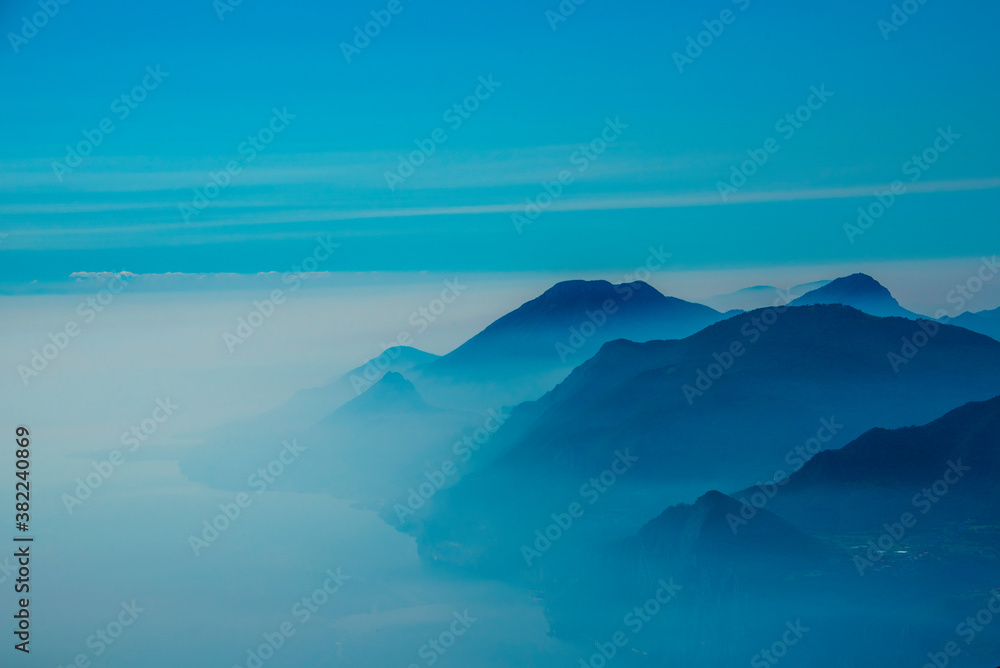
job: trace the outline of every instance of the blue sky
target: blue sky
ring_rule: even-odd
[[[1000,8],[982,3],[929,0],[885,39],[877,22],[892,17],[892,3],[701,2],[692,4],[587,0],[553,30],[546,12],[559,10],[556,0],[480,4],[399,0],[400,12],[348,63],[340,46],[389,1],[267,3],[245,0],[220,20],[211,0],[132,4],[70,0],[25,42],[9,35],[23,32],[23,18],[40,11],[37,2],[6,2],[0,8],[0,91],[0,232],[0,280],[8,283],[61,278],[75,271],[206,272],[285,271],[311,250],[318,235],[332,235],[344,248],[335,270],[580,271],[630,268],[650,244],[666,244],[679,266],[694,269],[743,265],[791,265],[964,257],[996,249],[1000,182],[996,125],[998,57],[992,33]],[[894,179],[906,179],[907,189],[869,229],[851,243],[844,229]],[[717,185],[770,138],[779,146],[728,202],[722,202]],[[520,234],[511,219],[566,169],[574,176],[556,200]],[[960,136],[914,183],[903,175],[904,165],[948,128]],[[106,118],[115,126],[79,165],[57,176],[52,166]],[[726,9],[729,22],[680,73],[673,56]],[[185,217],[182,207],[232,160],[240,169],[203,209]],[[420,140],[435,151],[393,190],[384,177]],[[833,92],[789,137],[775,123],[810,100],[812,86]],[[240,144],[269,125],[276,108],[294,116],[250,161]],[[610,118],[620,129],[603,153],[582,160],[579,148],[602,135]],[[144,81],[156,84],[124,119],[116,99]],[[483,97],[457,128],[443,115],[478,89]],[[480,77],[499,83],[485,96]],[[446,131],[444,142],[430,140],[436,128]],[[157,83],[147,67],[168,73]]]

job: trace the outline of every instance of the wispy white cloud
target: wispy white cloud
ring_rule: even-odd
[[[339,221],[386,218],[511,213],[523,211],[525,202],[438,206],[376,207],[365,209],[337,209],[326,207],[285,207],[266,199],[217,200],[204,212],[207,219],[215,209],[247,209],[242,215],[227,213],[224,219],[188,224],[182,222],[151,225],[150,229],[174,228],[185,229],[231,225],[292,223],[310,221]],[[553,202],[546,210],[553,211],[579,211],[678,208],[788,202],[811,200],[864,198],[886,189],[887,183],[854,186],[733,193],[724,203],[717,192],[659,194],[655,193],[621,193],[593,196],[566,196]],[[74,214],[137,210],[177,209],[177,203],[123,202],[10,205],[0,205],[0,214]],[[907,185],[906,195],[977,191],[1000,189],[1000,177],[975,179],[931,181]],[[52,229],[47,233],[104,233],[118,228],[112,227]],[[142,226],[128,225],[130,231],[142,230]],[[256,209],[269,209],[269,213],[262,213]]]

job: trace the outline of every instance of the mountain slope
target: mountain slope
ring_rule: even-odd
[[[991,310],[986,310],[973,313],[971,312],[965,312],[949,320],[942,319],[950,324],[962,327],[977,332],[1000,341],[1000,308]]]
[[[923,317],[902,308],[887,289],[870,276],[862,273],[857,273],[836,279],[792,301],[789,305],[796,306],[827,304],[839,304],[853,307],[871,315],[882,317],[894,316],[915,319]]]
[[[600,497],[601,512],[620,513],[611,524],[595,525],[594,534],[623,531],[670,503],[681,501],[694,490],[738,489],[796,466],[796,453],[827,424],[838,425],[822,448],[838,447],[878,424],[894,427],[925,422],[964,402],[1000,395],[1000,343],[960,328],[871,316],[845,306],[791,307],[781,314],[756,311],[723,321],[681,341],[612,342],[539,401],[519,407],[495,437],[495,449],[506,454],[437,498],[418,535],[429,556],[487,568],[521,568],[496,543],[505,535],[521,536],[547,524],[546,516],[580,496],[575,490],[613,463],[616,452],[627,451],[640,462]],[[932,325],[939,328],[929,343],[895,371],[889,354],[899,354],[904,340]],[[743,354],[727,359],[735,342],[743,344]],[[721,370],[720,360],[730,366],[714,381],[707,375]],[[449,556],[435,551],[447,543]],[[495,556],[484,545],[498,546]],[[559,543],[573,546],[576,537]],[[495,498],[507,499],[497,509]],[[582,539],[586,529],[573,532]]]
[[[994,524],[1000,516],[1000,488],[995,484],[1000,478],[1000,396],[986,401],[968,403],[925,425],[891,430],[879,428],[871,430],[842,448],[819,453],[784,483],[766,506],[805,530],[822,533],[847,533],[873,530],[887,521],[897,521],[901,512],[908,511],[919,517],[924,528],[944,523],[957,524],[967,521]]]
[[[639,281],[614,285],[607,281],[572,280],[558,283],[541,295],[495,321],[455,350],[426,366],[433,370],[451,369],[461,365],[482,365],[490,361],[505,368],[527,359],[554,366],[565,365],[556,347],[560,342],[573,350],[562,355],[574,357],[569,362],[574,366],[591,356],[604,342],[625,336],[631,340],[670,339],[686,336],[720,319],[722,315],[709,307],[665,296],[646,283]],[[583,327],[583,346],[571,344],[572,329]],[[590,326],[590,322],[597,328],[593,335],[587,336]]]
[[[722,314],[708,307],[665,296],[642,281],[614,285],[606,281],[573,280],[558,283],[541,295],[498,319],[453,351],[406,374],[432,404],[467,409],[481,409],[536,399],[561,381],[572,369],[594,355],[605,342],[620,338],[636,341],[682,338],[724,318]]]

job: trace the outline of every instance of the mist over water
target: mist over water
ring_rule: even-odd
[[[466,463],[452,444],[488,421],[463,390],[444,393],[430,366],[411,375],[427,396],[410,396],[414,386],[400,375],[359,387],[326,409],[310,394],[314,419],[296,426],[279,410],[400,343],[442,356],[557,281],[552,275],[431,275],[368,276],[339,284],[330,275],[288,296],[235,346],[225,340],[274,290],[274,277],[215,281],[202,289],[153,289],[140,277],[91,317],[85,305],[108,284],[95,278],[46,293],[1,297],[0,388],[6,434],[22,424],[32,429],[32,665],[159,666],[603,666],[650,666],[670,656],[682,665],[774,665],[775,650],[787,666],[913,664],[942,648],[965,617],[988,606],[994,579],[980,561],[934,572],[935,559],[953,558],[948,539],[886,554],[862,580],[843,554],[863,546],[869,535],[837,535],[823,547],[797,530],[831,523],[807,510],[794,528],[766,511],[797,521],[798,496],[782,491],[738,533],[725,513],[744,512],[737,502],[757,491],[741,470],[726,472],[727,461],[768,449],[752,463],[765,473],[791,467],[781,455],[809,441],[830,410],[820,393],[797,414],[762,412],[753,404],[735,424],[697,421],[732,411],[723,388],[690,406],[655,408],[664,429],[625,419],[605,453],[576,446],[602,432],[577,425],[606,411],[612,425],[641,401],[665,401],[658,374],[623,394],[576,371],[553,395],[502,415],[501,437],[489,437]],[[599,365],[612,374],[670,359],[679,341],[609,344]],[[818,309],[784,317],[778,336],[799,337],[817,319],[859,318],[879,337],[914,328],[908,321],[869,321],[859,312]],[[585,404],[596,391],[611,394],[581,414],[533,435],[517,455],[523,427],[579,389]],[[443,460],[458,462],[459,472],[411,519],[397,509]],[[987,625],[952,665],[987,666],[997,633]],[[679,359],[708,360],[739,326],[721,322],[691,340],[707,346]],[[760,365],[740,382],[751,383],[773,365],[763,350],[789,350],[765,338],[734,370]],[[685,295],[708,290],[693,273],[655,275],[650,282]],[[619,450],[636,454],[651,442],[657,446],[601,487],[594,478],[614,466]],[[935,575],[904,591],[878,573],[903,573],[914,567]],[[823,447],[841,448],[874,420],[863,411],[865,424],[849,423]],[[852,379],[815,385],[831,397],[850,397]],[[612,287],[578,282],[561,287],[560,299]],[[972,400],[993,397],[967,381],[947,390]],[[889,497],[871,503],[891,519],[909,507]],[[695,467],[703,448],[718,448],[718,470]],[[991,555],[990,524],[982,524],[983,541],[965,549]],[[446,281],[458,281],[458,298],[437,308]],[[969,333],[960,331],[919,359],[926,361]],[[0,586],[9,586],[14,563],[0,559]],[[720,279],[720,291],[752,280],[749,274]],[[538,392],[513,379],[508,388],[533,400]],[[26,372],[37,349],[47,360],[37,374]],[[990,377],[965,364],[963,372],[992,388]],[[462,409],[422,403],[470,399]],[[910,299],[932,301],[934,293],[913,288]],[[547,323],[539,340],[564,338]],[[0,466],[12,471],[13,453],[3,450]],[[992,341],[966,339],[993,356]],[[12,497],[13,484],[4,476],[0,494]],[[80,331],[68,339],[60,335],[72,321]]]
[[[463,578],[421,565],[413,538],[396,531],[373,512],[323,494],[303,494],[270,489],[259,495],[247,487],[253,501],[197,558],[189,544],[236,494],[190,482],[178,471],[175,452],[198,445],[198,432],[265,411],[302,389],[323,383],[381,352],[377,345],[405,329],[429,349],[444,352],[493,317],[479,302],[458,300],[422,338],[408,322],[409,315],[440,291],[440,280],[415,278],[413,284],[363,290],[304,290],[291,296],[236,352],[229,354],[220,337],[268,291],[122,293],[88,324],[75,310],[88,293],[3,297],[4,325],[0,334],[4,431],[12,436],[18,423],[33,429],[32,665],[70,665],[80,653],[102,666],[255,665],[249,654],[288,622],[295,630],[265,666],[349,665],[388,666],[426,665],[419,648],[451,627],[455,613],[477,620],[440,659],[440,665],[522,665],[564,655],[565,646],[549,638],[541,606],[528,592],[498,583]],[[26,388],[15,370],[71,319],[82,325],[80,333]],[[69,513],[64,500],[115,449],[122,451],[125,462]],[[120,441],[123,434],[154,414],[158,398],[178,406],[133,453]],[[292,607],[329,581],[328,570],[350,578],[306,622]],[[143,610],[110,646],[94,634],[114,623],[131,602]],[[288,469],[310,467],[308,450]],[[5,448],[0,465],[13,469],[12,451]],[[12,482],[4,475],[0,493],[12,497]],[[283,443],[277,440],[263,466],[280,453]]]

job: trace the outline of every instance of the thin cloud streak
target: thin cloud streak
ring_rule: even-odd
[[[358,220],[465,215],[486,215],[524,212],[527,201],[516,203],[431,207],[385,208],[332,211],[328,209],[307,209],[297,208],[293,211],[279,211],[264,215],[253,213],[243,217],[193,223],[161,223],[83,228],[61,228],[10,230],[8,232],[28,235],[101,234],[118,231],[189,230],[239,225]],[[887,184],[845,187],[734,193],[726,203],[714,192],[690,194],[652,195],[617,195],[606,197],[580,197],[557,200],[544,210],[562,212],[585,211],[682,208],[789,202],[831,199],[867,198],[888,188]],[[1000,177],[944,181],[931,181],[907,185],[905,195],[982,191],[1000,189]],[[132,207],[123,203],[108,204],[107,210],[150,209],[176,209],[176,204],[137,203]],[[232,206],[275,209],[280,207],[272,203],[241,203]],[[99,204],[80,205],[79,212],[99,212]],[[52,213],[70,213],[66,204],[53,205]],[[210,216],[212,207],[227,208],[221,201],[202,213]],[[0,214],[12,213],[0,205]]]

